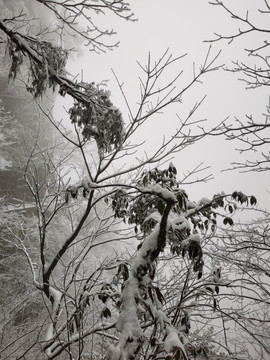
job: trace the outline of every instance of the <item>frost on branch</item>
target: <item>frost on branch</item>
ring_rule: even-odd
[[[45,339],[47,341],[51,340],[55,334],[55,331],[54,324],[59,314],[59,307],[62,295],[62,293],[51,286],[48,287],[49,298],[51,302],[52,306],[51,313],[51,320],[49,323],[46,334]],[[51,350],[49,346],[46,350],[46,354],[50,356]]]
[[[223,192],[215,195],[210,199],[203,197],[197,202],[191,202],[176,180],[176,171],[171,163],[169,168],[164,170],[155,169],[144,172],[138,180],[135,186],[136,191],[119,189],[112,195],[112,206],[116,217],[121,218],[124,222],[134,226],[135,233],[141,242],[138,247],[138,252],[132,263],[129,276],[124,282],[120,312],[117,324],[117,329],[120,333],[120,338],[117,347],[113,348],[110,359],[134,359],[138,356],[142,356],[144,349],[143,345],[146,339],[150,341],[153,352],[163,358],[188,359],[184,331],[187,335],[191,327],[190,320],[190,315],[181,305],[182,298],[181,294],[186,285],[185,281],[181,283],[182,288],[178,304],[174,311],[167,313],[163,306],[168,301],[154,281],[157,268],[158,258],[167,245],[176,261],[182,261],[187,264],[187,282],[192,276],[193,271],[196,275],[198,283],[203,283],[203,272],[204,264],[202,243],[207,236],[215,233],[217,225],[217,217],[227,219],[226,212],[234,208],[234,202],[243,202],[249,200],[251,204],[255,204],[257,200],[253,197],[248,197],[239,192],[227,195]],[[220,271],[216,270],[213,275],[214,291],[218,292],[218,288]],[[151,327],[154,335],[149,336]],[[192,306],[196,306],[197,298],[195,300]],[[214,310],[217,305],[214,298]]]
[[[176,202],[176,198],[172,192],[167,189],[162,188],[161,185],[157,184],[153,185],[147,185],[146,187],[142,187],[138,189],[143,193],[149,193],[157,195],[166,201],[169,201]]]
[[[70,95],[74,100],[74,105],[69,111],[72,123],[76,124],[82,128],[82,134],[85,140],[94,139],[96,142],[101,156],[105,152],[109,152],[120,147],[123,144],[125,135],[123,118],[119,109],[112,104],[109,92],[101,89],[93,83],[75,82],[66,76],[65,67],[68,56],[68,52],[59,46],[55,46],[46,41],[38,41],[37,39],[15,32],[7,26],[5,22],[0,19],[0,30],[4,31],[8,37],[7,50],[11,59],[11,65],[9,74],[9,78],[15,79],[17,75],[19,67],[23,62],[24,57],[28,57],[30,68],[28,77],[27,90],[32,93],[34,97],[41,97],[49,87],[54,91],[57,84],[60,86],[59,94],[63,96]]]
[[[140,351],[144,341],[144,335],[140,325],[139,316],[139,307],[140,305],[149,310],[152,317],[166,329],[168,335],[163,348],[168,352],[175,351],[180,351],[187,359],[184,347],[167,318],[161,314],[161,311],[157,311],[148,298],[147,294],[152,294],[152,282],[153,278],[152,269],[161,252],[163,251],[166,245],[168,220],[169,214],[172,208],[177,202],[177,200],[173,193],[157,184],[155,185],[149,185],[143,189],[139,189],[144,193],[151,193],[153,195],[162,197],[166,205],[160,221],[155,227],[151,234],[147,236],[132,264],[130,275],[125,284],[122,296],[122,303],[119,317],[117,323],[117,329],[120,333],[118,346],[111,350],[108,355],[108,359],[135,359]],[[161,302],[163,297],[160,292],[156,292]],[[151,300],[153,301],[153,295],[149,295]]]
[[[90,103],[76,101],[73,106],[69,111],[71,121],[81,127],[82,127],[82,134],[85,140],[92,138],[96,141],[100,153],[109,152],[121,146],[124,140],[125,131],[124,130],[124,122],[120,110],[113,105],[110,99],[110,95],[109,91],[106,91],[95,86],[94,83],[89,84],[84,83],[79,85],[83,88],[84,94],[86,98],[90,98],[94,101],[88,102]]]
[[[97,185],[86,178],[83,179],[83,180],[73,185],[68,186],[66,190],[65,197],[65,202],[68,203],[69,203],[70,199],[76,199],[78,198],[79,190],[82,189],[82,194],[84,198],[88,198],[88,197],[90,190],[96,188]]]
[[[158,257],[160,252],[164,250],[166,244],[167,222],[168,216],[171,209],[176,200],[172,193],[171,197],[166,191],[165,198],[167,204],[160,222],[153,231],[145,240],[133,262],[129,279],[126,281],[122,296],[122,304],[117,324],[117,330],[121,333],[119,341],[119,346],[121,350],[122,359],[134,359],[139,352],[143,344],[143,335],[138,316],[138,306],[140,302],[146,306],[143,295],[151,283],[151,277],[149,275],[152,265]],[[162,196],[162,189],[158,188],[153,189],[153,194],[158,194]],[[112,355],[109,359],[113,359]],[[150,186],[147,190],[150,191]]]
[[[167,354],[170,354],[176,358],[177,358],[177,351],[178,353],[178,358],[180,358],[180,354],[182,354],[185,360],[188,360],[188,357],[186,353],[184,345],[182,341],[180,341],[177,331],[173,328],[169,326],[167,328],[167,336],[164,343],[164,349]]]
[[[41,96],[46,92],[47,88],[52,88],[54,92],[57,83],[56,83],[53,76],[55,72],[59,75],[64,74],[64,68],[65,68],[68,56],[68,52],[59,46],[55,46],[46,41],[34,41],[29,38],[27,39],[28,45],[41,61],[37,62],[35,57],[29,57],[30,64],[30,68],[27,86],[27,90],[36,98]],[[11,59],[11,64],[9,74],[9,78],[15,80],[19,68],[23,62],[23,56],[24,54],[20,46],[9,40],[7,43],[7,50]],[[22,39],[23,44],[27,42]]]

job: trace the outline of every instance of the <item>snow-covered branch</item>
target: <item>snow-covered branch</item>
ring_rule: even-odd
[[[164,250],[166,244],[167,222],[170,210],[176,200],[166,192],[167,204],[159,225],[157,225],[153,232],[147,237],[138,253],[132,263],[129,279],[126,281],[122,296],[122,303],[120,312],[117,323],[117,330],[121,333],[118,345],[115,347],[111,347],[108,355],[110,360],[123,359],[135,359],[139,352],[143,344],[143,332],[140,325],[138,317],[138,305],[141,300],[142,302],[142,295],[145,290],[145,287],[149,286],[152,280],[147,274],[159,256],[160,252]],[[160,192],[160,188],[156,191]]]

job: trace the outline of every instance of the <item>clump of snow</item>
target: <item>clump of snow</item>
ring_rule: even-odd
[[[162,186],[158,184],[154,184],[156,185],[148,185],[145,187],[140,187],[139,190],[143,193],[149,193],[149,192],[157,195],[161,197],[166,201],[178,202],[174,194],[170,190],[162,188]]]
[[[200,243],[201,239],[199,234],[193,234],[189,236],[188,240],[191,241],[195,241],[199,243]]]
[[[184,346],[184,345],[180,340],[177,332],[171,327],[167,327],[167,336],[164,343],[164,349],[166,353],[170,353],[174,351],[176,349],[180,349],[186,360],[187,358],[186,352]]]
[[[160,213],[155,211],[156,212],[154,212],[150,214],[144,219],[143,223],[144,223],[150,220],[153,220],[157,222],[160,222],[161,218],[161,217]]]
[[[187,246],[188,246],[189,242],[189,237],[188,239],[184,239],[181,243],[181,248],[183,248]]]
[[[196,203],[188,201],[187,206],[186,216],[189,217],[194,214],[195,214],[195,212],[199,210],[203,207],[211,204],[212,201],[209,199],[205,197],[203,197]]]
[[[132,267],[132,271],[136,273],[136,269],[140,266],[148,263],[148,259],[146,258],[149,251],[154,249],[157,248],[157,242],[159,230],[159,226],[156,226],[156,227],[150,235],[146,238],[141,247],[138,254],[133,263]]]
[[[191,234],[188,238],[183,240],[181,243],[181,248],[183,248],[189,245],[190,242],[193,241],[200,243],[201,241],[200,235],[198,234]]]
[[[191,230],[191,226],[189,221],[186,217],[173,214],[172,213],[169,217],[168,222],[168,227],[170,227],[174,230],[185,230],[183,229]]]
[[[126,283],[123,293],[122,298],[122,306],[120,314],[117,321],[116,328],[121,334],[119,345],[123,347],[129,339],[134,339],[142,337],[142,332],[137,315],[137,305],[136,301],[139,297],[138,280],[131,274],[129,278]]]
[[[211,200],[205,197],[203,197],[203,199],[202,197],[198,203],[199,206],[207,205],[211,203]]]
[[[52,297],[52,302],[51,315],[50,313],[51,318],[50,323],[49,323],[45,337],[46,342],[47,341],[53,338],[55,332],[54,325],[54,317],[56,316],[59,305],[62,297],[62,293],[56,289],[51,286],[49,286],[49,291],[51,299]],[[49,347],[46,351],[47,355],[50,355],[52,349]]]
[[[186,209],[192,209],[196,208],[196,203],[191,201],[187,201],[186,207],[188,208]]]
[[[160,327],[160,331],[163,331],[165,327],[165,324],[169,324],[170,322],[170,321],[162,310],[158,310],[157,312],[156,310],[155,316],[157,323]]]

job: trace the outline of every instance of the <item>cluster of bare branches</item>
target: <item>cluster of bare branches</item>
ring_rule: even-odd
[[[253,48],[246,48],[245,50],[249,56],[254,57],[254,61],[256,64],[252,67],[245,63],[237,61],[232,63],[236,66],[229,71],[242,73],[245,77],[241,79],[246,82],[248,88],[255,88],[261,86],[269,86],[269,59],[267,55],[267,50],[270,44],[270,42],[266,39],[263,44]],[[243,25],[244,29],[238,28],[238,32],[227,35],[216,33],[215,32],[216,38],[209,41],[214,42],[222,40],[226,40],[230,43],[237,39],[237,38],[246,36],[251,33],[262,34],[269,37],[270,29],[256,25],[250,18],[249,10],[247,10],[244,18],[231,10],[224,2],[217,0],[209,2],[213,5],[220,6],[230,15],[232,19]],[[258,12],[263,15],[262,19],[269,17],[270,11],[270,6],[267,0],[263,1],[265,9],[258,9]]]
[[[259,122],[255,121],[251,115],[250,116],[246,115],[246,123],[236,117],[234,123],[230,124],[225,123],[224,121],[223,126],[222,133],[225,134],[228,140],[237,140],[241,145],[236,149],[241,153],[251,151],[255,153],[260,152],[260,158],[254,160],[248,159],[244,162],[232,162],[232,168],[240,170],[242,172],[254,171],[258,172],[267,171],[270,169],[269,165],[270,157],[268,149],[268,145],[270,141],[270,137],[266,134],[270,126],[269,119],[269,107],[267,106],[265,115],[264,113],[265,121],[263,122]]]
[[[213,43],[224,40],[230,43],[240,38],[244,38],[248,39],[249,34],[257,34],[260,44],[252,47],[248,46],[244,49],[249,58],[253,60],[251,66],[245,61],[236,60],[232,62],[234,67],[224,67],[224,71],[230,71],[241,75],[240,80],[245,82],[248,89],[255,89],[262,86],[270,86],[270,66],[268,53],[270,42],[268,39],[270,34],[270,28],[266,26],[257,25],[251,18],[249,10],[246,11],[246,15],[242,16],[231,10],[230,6],[222,1],[216,0],[209,3],[216,6],[222,7],[232,19],[240,25],[237,32],[228,35],[215,33],[215,38],[209,41]],[[262,119],[255,119],[251,116],[246,115],[246,120],[235,119],[233,123],[229,124],[227,120],[224,123],[224,133],[228,140],[236,140],[242,144],[239,149],[241,153],[249,150],[259,152],[260,150],[260,156],[255,160],[250,160],[240,163],[232,163],[233,169],[239,169],[244,172],[251,171],[265,171],[269,170],[269,154],[267,147],[269,141],[269,137],[267,133],[269,128],[269,108],[268,105]],[[268,1],[264,0],[262,6],[258,9],[258,13],[261,14],[261,21],[267,23],[270,13],[270,6]],[[265,36],[265,41],[262,40],[262,36]]]
[[[89,47],[89,49],[97,52],[111,50],[120,44],[118,42],[111,44],[105,39],[117,33],[112,29],[103,29],[96,24],[95,20],[93,20],[95,14],[98,15],[106,15],[110,13],[126,20],[135,21],[134,15],[131,11],[129,3],[123,0],[106,0],[94,1],[90,0],[78,2],[62,0],[57,2],[49,0],[37,0],[51,11],[60,22],[57,31],[61,35],[65,29],[69,35],[78,36],[85,40],[85,45]],[[83,29],[77,24],[83,24],[85,23],[85,29]]]
[[[48,13],[53,20],[51,25],[36,31],[35,35],[27,37],[35,42],[36,36],[44,36],[48,34],[56,33],[59,38],[64,42],[67,35],[70,38],[80,38],[85,44],[90,51],[101,52],[108,50],[112,50],[119,45],[119,41],[113,42],[110,40],[117,33],[108,25],[104,28],[98,25],[97,16],[103,15],[104,17],[109,15],[116,16],[128,21],[137,21],[131,10],[129,3],[124,0],[101,0],[97,1],[87,0],[77,2],[72,0],[68,1],[64,0],[59,1],[47,0],[34,0],[34,2],[41,4],[41,12],[43,7],[48,9]],[[18,13],[8,14],[2,19],[5,24],[12,26],[12,31],[21,33],[29,30],[29,21],[35,22],[36,18],[29,16],[27,10],[17,8],[13,11],[18,11]],[[2,42],[6,41],[2,37]]]

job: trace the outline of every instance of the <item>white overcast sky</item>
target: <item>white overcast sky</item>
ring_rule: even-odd
[[[114,51],[98,55],[89,51],[81,45],[79,52],[69,63],[68,69],[73,74],[81,74],[82,69],[84,80],[99,82],[103,80],[109,80],[108,87],[112,93],[112,99],[116,106],[119,106],[125,117],[127,113],[123,99],[112,73],[112,68],[123,85],[132,108],[135,108],[139,93],[139,82],[138,78],[141,74],[136,61],[146,64],[147,56],[150,51],[153,60],[157,60],[167,48],[176,57],[185,53],[189,54],[179,64],[179,70],[184,70],[183,81],[178,83],[181,88],[185,86],[184,80],[192,77],[194,62],[197,69],[204,61],[209,45],[203,41],[214,37],[214,32],[230,34],[239,27],[239,23],[233,20],[219,7],[209,5],[208,0],[133,0],[131,4],[132,10],[139,21],[132,23],[113,17],[100,18],[100,24],[115,29],[118,33],[114,40],[120,40],[120,45]],[[207,126],[214,125],[229,116],[233,122],[234,115],[243,119],[246,114],[253,114],[255,118],[262,119],[261,115],[269,101],[268,89],[246,90],[243,82],[238,81],[236,75],[221,70],[204,76],[203,84],[197,84],[183,99],[183,103],[153,119],[149,126],[145,128],[144,134],[147,141],[146,150],[151,150],[161,139],[165,129],[175,125],[177,120],[176,113],[181,117],[191,109],[192,105],[206,95],[206,99],[193,120],[207,119]],[[187,187],[187,191],[195,201],[204,196],[210,197],[215,193],[223,190],[227,193],[236,190],[257,196],[263,207],[268,207],[270,197],[269,174],[265,173],[256,173],[240,174],[236,172],[222,172],[222,170],[229,167],[231,161],[238,161],[252,155],[247,153],[241,156],[233,150],[239,144],[222,140],[221,138],[208,138],[187,149],[175,157],[173,161],[180,176],[202,162],[212,168],[206,173],[213,173],[215,179],[206,184],[201,183],[195,186]],[[222,48],[222,53],[217,64],[225,63],[229,66],[232,60],[244,60],[246,56],[243,49],[253,44],[261,44],[266,38],[255,36],[250,36],[234,42],[230,46],[225,42],[220,42],[213,44],[212,51],[213,56]],[[263,5],[263,0],[231,0],[226,2],[234,10],[243,16],[249,10],[250,18],[263,26],[263,19],[256,10],[259,4]],[[265,19],[265,27],[269,26]]]

